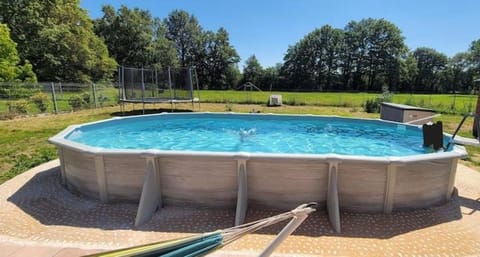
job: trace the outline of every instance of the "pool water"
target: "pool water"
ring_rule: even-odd
[[[184,151],[237,152],[266,153],[311,154],[323,154],[332,153],[346,155],[381,156],[407,156],[425,153],[429,151],[423,147],[422,130],[416,127],[378,121],[331,117],[309,116],[255,115],[207,114],[196,114],[170,115],[166,114],[114,120],[83,126],[74,130],[65,137],[66,139],[91,146],[109,149],[150,149]]]

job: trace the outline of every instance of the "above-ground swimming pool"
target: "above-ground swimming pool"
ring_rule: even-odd
[[[445,202],[450,198],[453,190],[457,160],[466,156],[464,147],[456,146],[444,152],[432,152],[423,146],[421,127],[385,121],[308,115],[239,114],[225,113],[194,113],[162,114],[110,119],[68,128],[49,140],[58,147],[61,164],[62,179],[69,189],[104,201],[139,201],[153,201],[159,205],[180,204],[216,207],[237,207],[237,223],[241,223],[247,205],[284,209],[291,209],[304,202],[314,201],[327,206],[329,211],[345,210],[388,213],[394,210],[427,207]]]

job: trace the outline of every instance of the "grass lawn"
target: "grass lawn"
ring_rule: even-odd
[[[55,147],[47,142],[47,139],[72,124],[76,124],[109,118],[119,112],[119,107],[115,106],[54,115],[43,115],[0,121],[0,183],[24,171],[41,163],[57,158]],[[264,113],[288,113],[292,114],[303,113],[357,117],[378,118],[379,114],[370,114],[357,107],[331,107],[302,105],[275,107],[268,107],[264,105],[248,104],[227,104],[201,103],[201,111],[222,112],[226,111],[241,112],[260,111]],[[452,133],[455,129],[462,117],[458,115],[442,115],[438,119],[444,121],[444,131]],[[464,163],[480,170],[480,150],[468,146],[470,156]],[[470,136],[473,120],[469,119],[465,124],[460,134],[464,136]],[[147,107],[169,109],[170,104],[156,104],[155,106],[147,105]],[[134,109],[139,110],[142,105],[127,104],[127,111]],[[183,105],[179,104],[176,109],[191,109],[190,103]]]

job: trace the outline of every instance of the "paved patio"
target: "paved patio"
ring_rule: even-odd
[[[0,186],[0,256],[77,256],[94,253],[103,250],[115,249],[185,236],[233,226],[234,210],[176,207],[166,207],[156,214],[150,222],[138,228],[133,227],[137,204],[105,204],[73,194],[60,185],[59,162],[55,160],[35,168],[16,177]],[[336,234],[329,225],[325,211],[320,210],[311,216],[276,252],[277,256],[480,256],[480,173],[459,164],[456,183],[457,193],[450,202],[444,205],[426,209],[404,212],[397,212],[390,215],[376,214],[342,213],[342,234]],[[282,227],[280,224],[247,236],[226,247],[211,256],[256,256],[275,236]],[[247,221],[254,220],[277,214],[277,211],[249,210],[247,214]]]

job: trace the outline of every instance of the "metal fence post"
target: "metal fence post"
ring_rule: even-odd
[[[95,83],[92,83],[92,90],[93,96],[94,108],[97,108],[97,102],[96,91],[96,87]]]
[[[51,86],[52,98],[54,109],[54,113],[57,114],[58,112],[57,102],[55,92],[54,84],[55,83],[51,82]]]
[[[198,75],[196,69],[194,69],[195,79],[196,83],[196,87],[198,100],[198,105],[199,111],[201,110],[200,99],[200,90],[198,80]]]
[[[171,67],[169,65],[168,70],[168,78],[169,86],[170,96],[171,112],[173,112],[173,100],[172,85],[171,71]]]
[[[63,98],[63,92],[62,83],[61,82],[57,83],[59,84],[59,87],[60,97]]]
[[[118,97],[119,101],[122,100],[121,93],[121,67],[118,67],[117,72],[118,72],[117,76],[118,82],[117,86],[118,84]]]
[[[125,101],[123,100],[126,100],[125,87],[125,75],[124,77],[125,71],[124,66],[120,66],[122,67],[118,70],[121,71],[121,75],[119,75],[119,86],[120,90],[119,95],[120,103],[122,114],[123,117],[125,110]]]
[[[142,66],[141,71],[141,81],[142,93],[141,97],[142,95],[142,114],[145,114],[145,90],[144,73],[144,69]]]

